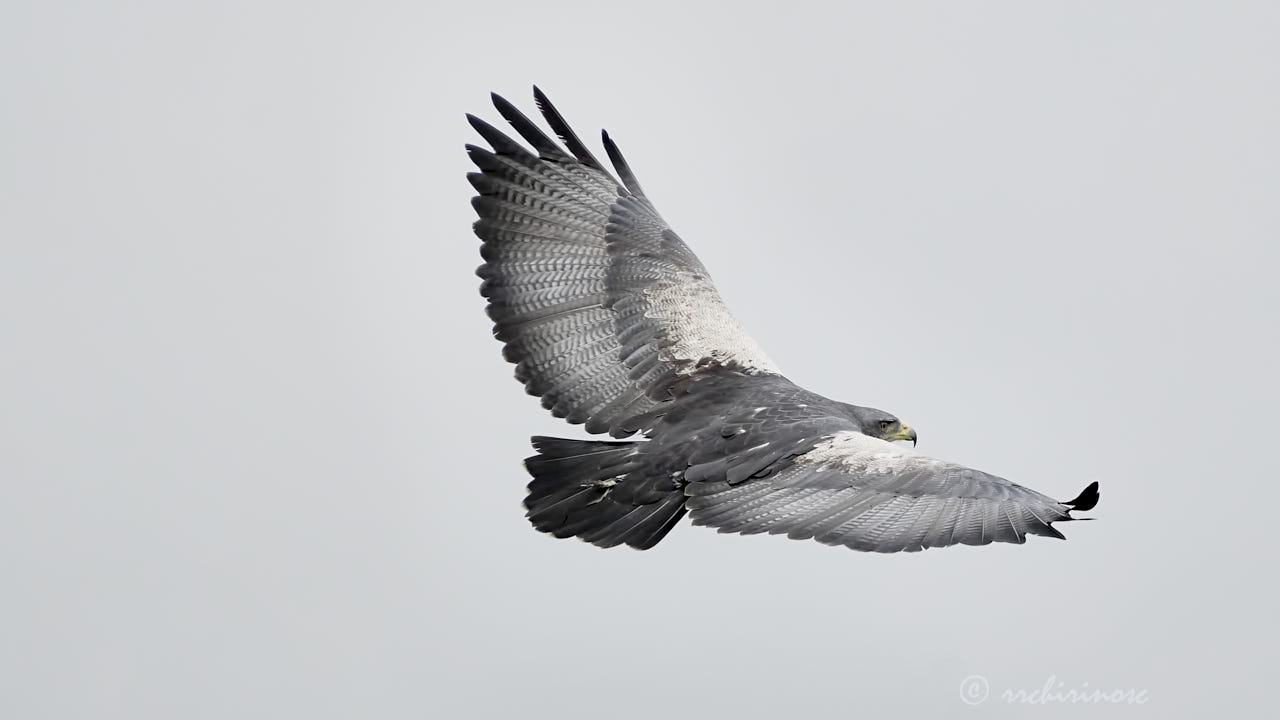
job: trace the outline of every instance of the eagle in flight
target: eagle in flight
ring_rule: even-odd
[[[695,525],[713,526],[723,533],[771,533],[875,552],[915,551],[958,544],[1023,543],[1029,534],[1064,538],[1053,525],[1094,507],[1099,497],[1097,482],[1066,503],[988,473],[924,456],[896,441],[916,441],[916,431],[888,412],[828,399],[792,383],[735,320],[699,259],[657,212],[607,131],[601,139],[617,178],[597,160],[541,91],[534,87],[536,105],[563,147],[508,101],[494,94],[492,103],[528,147],[475,116],[466,117],[491,148],[466,146],[478,171],[467,176],[476,191],[474,231],[482,241],[481,291],[505,358],[515,364],[515,377],[556,416],[619,439],[640,433],[644,440],[587,441],[534,436],[535,455],[524,461],[531,478],[525,505],[534,528],[558,537],[578,537],[599,547],[652,548],[688,513]]]

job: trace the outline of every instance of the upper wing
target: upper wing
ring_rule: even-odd
[[[694,524],[718,527],[721,532],[786,534],[793,539],[815,539],[823,543],[879,552],[913,551],[956,544],[981,545],[995,541],[1021,543],[1031,534],[1064,538],[1051,524],[1072,519],[1070,510],[1090,510],[1098,500],[1097,482],[1090,485],[1076,499],[1061,503],[1037,492],[983,472],[920,455],[908,449],[850,430],[827,435],[793,460],[775,464],[775,470],[736,485],[723,479],[690,483],[686,489],[688,507]]]
[[[468,115],[471,124],[493,148],[467,147],[480,172],[467,175],[479,195],[472,200],[479,217],[473,228],[482,241],[485,264],[478,269],[496,337],[505,343],[504,357],[516,364],[516,377],[554,413],[591,431],[624,436],[637,430],[625,422],[665,402],[671,382],[707,363],[732,366],[749,373],[777,373],[775,366],[735,321],[699,260],[656,213],[615,144],[604,133],[603,142],[621,183],[598,162],[537,87],[534,95],[546,121],[568,147],[568,153],[511,104],[494,94],[495,107],[531,147],[531,151],[483,121]]]

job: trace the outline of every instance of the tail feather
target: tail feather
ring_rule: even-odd
[[[537,436],[531,441],[538,454],[525,460],[525,465],[532,477],[525,502],[528,518],[537,530],[562,538],[574,536],[601,547],[611,547],[623,544],[639,549],[647,549],[657,544],[685,513],[683,490],[647,475],[640,452],[643,442],[613,442],[569,440]]]

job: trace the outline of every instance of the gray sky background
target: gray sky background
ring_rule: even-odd
[[[5,3],[0,13],[0,482],[0,714],[7,718],[457,718],[1021,716],[999,693],[1044,687],[1145,690],[1145,706],[1040,707],[1048,717],[1256,716],[1273,705],[1277,639],[1273,513],[1277,503],[1277,237],[1280,232],[1280,11],[1274,3],[787,3],[771,11],[658,0],[644,3]],[[497,120],[486,93],[496,89],[530,112],[537,81],[585,138],[608,126],[663,214],[703,258],[740,319],[792,379],[828,396],[892,410],[921,430],[921,451],[995,472],[1060,498],[1102,481],[1098,521],[1064,526],[1069,541],[878,556],[770,537],[736,537],[684,525],[653,551],[605,550],[536,534],[521,516],[529,434],[582,435],[543,413],[512,379],[482,312],[464,143],[478,141],[462,117],[467,110]],[[992,696],[972,709],[959,688],[971,674],[986,677]]]

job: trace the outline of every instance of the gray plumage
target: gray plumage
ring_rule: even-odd
[[[601,442],[534,437],[536,455],[525,460],[532,477],[526,503],[533,526],[558,537],[576,536],[600,546],[652,547],[688,512],[694,523],[743,534],[767,532],[879,552],[911,551],[954,544],[1023,543],[1028,535],[1063,536],[1051,526],[1097,504],[1097,482],[1071,501],[1061,502],[998,477],[921,455],[889,440],[915,439],[915,433],[889,413],[830,400],[791,383],[738,324],[718,294],[703,264],[657,213],[615,143],[604,133],[605,149],[621,182],[599,163],[541,91],[534,89],[539,109],[568,152],[504,98],[493,95],[495,107],[533,151],[473,115],[467,118],[493,150],[468,145],[468,152],[480,171],[467,176],[477,191],[475,232],[482,239],[481,289],[506,359],[516,364],[516,378],[555,415],[621,439],[641,432],[646,440]]]

